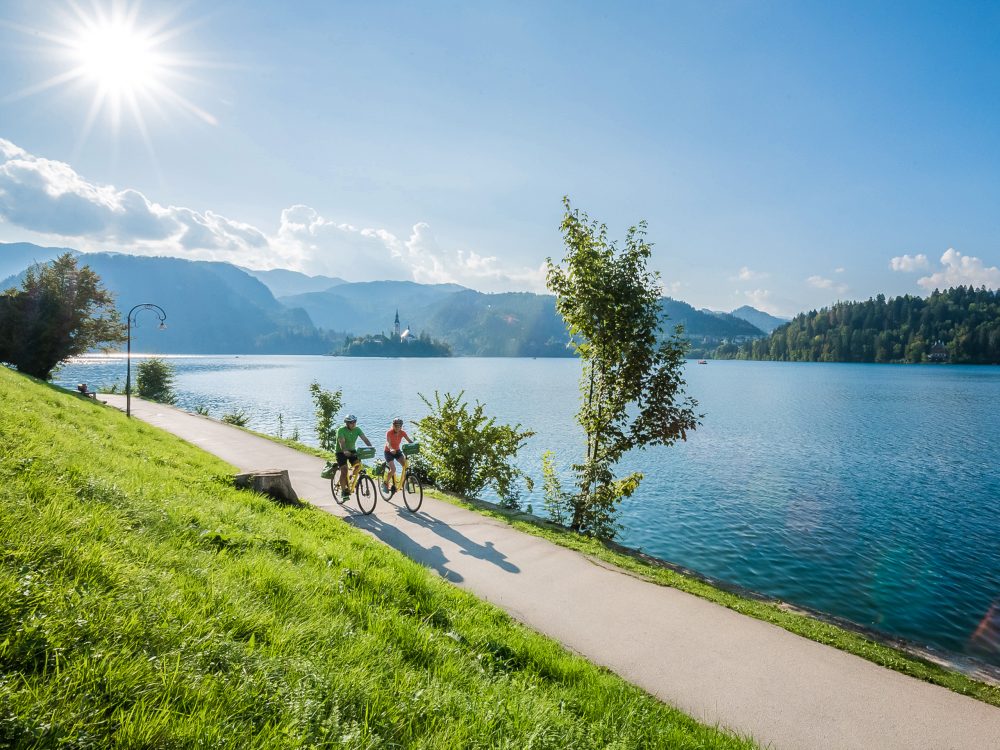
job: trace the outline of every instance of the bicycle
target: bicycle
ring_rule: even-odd
[[[355,451],[359,462],[351,464],[349,463],[344,467],[337,466],[331,477],[331,488],[334,498],[339,505],[343,505],[352,493],[355,494],[359,508],[363,514],[368,515],[374,511],[377,501],[375,483],[365,470],[362,460],[373,458],[375,454],[374,448],[362,447]],[[341,471],[348,470],[348,497],[343,497],[340,479]]]
[[[399,472],[394,475],[392,488],[388,488],[383,475],[376,483],[383,499],[388,501],[396,491],[401,490],[405,506],[412,512],[417,512],[422,505],[423,495],[422,483],[417,475],[407,471],[409,456],[419,454],[419,443],[411,442],[402,445],[403,459],[400,463],[401,467]],[[381,468],[385,470],[385,463]]]

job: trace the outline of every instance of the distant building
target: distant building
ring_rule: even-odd
[[[932,347],[928,356],[928,361],[940,363],[948,361],[949,357],[947,348],[941,340],[937,340]]]
[[[401,330],[400,321],[397,308],[395,315],[394,325],[393,330],[393,337],[395,341],[401,340]]]

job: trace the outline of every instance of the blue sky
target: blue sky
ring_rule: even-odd
[[[563,194],[620,237],[629,224],[645,218],[667,293],[701,307],[728,310],[747,303],[785,316],[843,299],[928,290],[958,283],[1000,284],[1000,3],[898,2],[482,3],[188,2],[109,3],[78,0],[76,15],[65,1],[5,0],[0,18],[0,240],[228,260],[252,267],[287,267],[353,279],[398,278],[461,283],[488,291],[543,288],[542,262],[562,254],[558,228]],[[88,130],[87,116],[106,69],[36,92],[38,85],[80,65],[79,37],[131,10],[133,36],[155,25],[168,36],[152,48],[160,60],[155,84],[133,80],[146,133],[125,105],[115,128],[111,107],[101,106]]]

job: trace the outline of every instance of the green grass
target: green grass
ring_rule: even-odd
[[[0,747],[230,747],[271,748],[337,746],[368,748],[738,748],[753,744],[700,724],[530,630],[334,517],[316,509],[283,507],[229,486],[231,467],[169,435],[116,412],[0,368]]]
[[[786,608],[772,601],[749,598],[715,586],[693,575],[683,573],[656,559],[594,538],[580,535],[560,526],[529,515],[503,509],[493,504],[459,497],[438,491],[425,491],[427,495],[501,519],[521,531],[538,536],[611,564],[644,579],[690,593],[751,617],[765,621],[812,640],[826,644],[902,673],[946,688],[996,706],[1000,706],[1000,687],[980,682],[960,673],[838,626]]]

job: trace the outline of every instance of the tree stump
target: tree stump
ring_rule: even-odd
[[[283,503],[298,504],[299,500],[290,482],[287,470],[259,470],[236,475],[235,484],[237,488],[253,490],[269,496]]]

